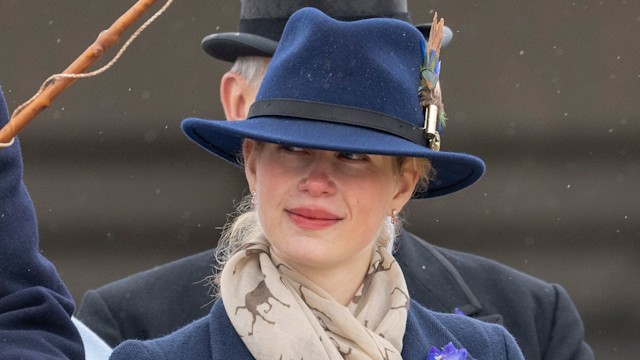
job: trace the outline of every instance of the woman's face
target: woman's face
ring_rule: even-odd
[[[250,189],[256,193],[256,206],[261,225],[276,254],[303,274],[314,269],[338,268],[368,264],[372,246],[381,230],[385,217],[390,215],[393,209],[400,210],[410,198],[418,177],[417,173],[408,166],[399,171],[393,157],[385,156],[344,153],[291,147],[268,143],[258,143],[248,140],[244,144],[245,170]]]

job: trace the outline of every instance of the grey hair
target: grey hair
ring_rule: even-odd
[[[247,56],[243,57],[238,57],[229,71],[241,75],[249,84],[257,86],[260,84],[270,61],[270,58],[258,56]]]

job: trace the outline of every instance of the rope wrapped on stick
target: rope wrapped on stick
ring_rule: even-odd
[[[83,78],[97,75],[105,71],[113,65],[136,37],[169,7],[173,0],[169,0],[150,18],[134,32],[111,61],[99,69],[88,73],[84,72],[87,68],[97,61],[107,50],[117,43],[124,32],[145,12],[154,4],[156,0],[139,0],[122,15],[106,30],[100,33],[96,40],[70,65],[62,73],[53,75],[48,78],[33,97],[20,106],[14,111],[10,120],[0,131],[0,148],[11,146],[17,133],[43,110],[50,106],[53,100],[78,78]]]

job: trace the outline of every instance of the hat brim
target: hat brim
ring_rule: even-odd
[[[201,45],[204,51],[211,56],[222,61],[233,62],[239,57],[248,56],[253,56],[272,57],[279,43],[266,37],[248,33],[236,32],[227,32],[211,34],[203,38]],[[443,35],[442,48],[446,47],[451,41],[453,37],[453,31],[446,25],[443,29]],[[420,24],[415,27],[422,33],[425,38],[428,38],[431,26],[431,24]]]
[[[278,45],[278,42],[261,36],[247,33],[233,32],[235,33],[221,33],[208,35],[202,41],[202,47],[207,54],[217,59],[229,62],[235,61],[238,57],[249,56],[253,56],[272,57]]]
[[[334,151],[428,158],[436,172],[436,178],[429,183],[427,191],[417,191],[412,198],[433,198],[454,192],[471,185],[483,175],[485,168],[483,161],[472,155],[450,152],[436,152],[407,140],[382,132],[349,125],[282,117],[257,117],[242,121],[216,121],[193,118],[185,119],[182,123],[182,129],[189,138],[210,152],[235,165],[240,166],[239,160],[241,153],[243,138],[249,138],[261,141],[299,147]]]

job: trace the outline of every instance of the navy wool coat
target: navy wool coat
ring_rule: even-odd
[[[470,355],[466,359],[500,360],[525,359],[512,336],[501,326],[494,324],[489,324],[460,315],[436,313],[426,309],[412,300],[410,306],[406,329],[403,343],[402,358],[408,360],[425,360],[432,345],[441,348],[451,341],[456,348],[465,347]],[[184,359],[201,360],[254,359],[231,324],[221,300],[217,300],[211,310],[210,314],[169,335],[159,339],[143,341],[137,340],[130,340],[123,343],[114,350],[110,360],[143,360],[148,359],[179,360]]]
[[[38,247],[37,224],[35,213],[29,196],[22,180],[22,161],[18,139],[12,146],[0,149],[0,359],[84,359],[84,351],[80,336],[71,319],[74,308],[73,300],[57,273],[54,265],[41,255]],[[0,88],[0,128],[8,122],[8,111]]]

